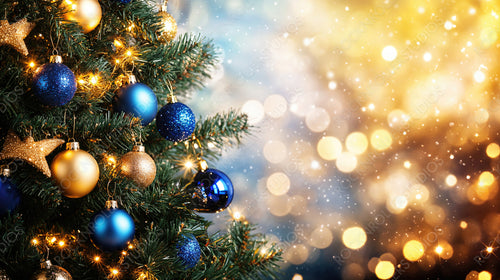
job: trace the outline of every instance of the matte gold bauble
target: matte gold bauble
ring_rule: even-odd
[[[133,151],[126,153],[121,159],[121,174],[137,183],[140,187],[145,188],[152,184],[156,176],[156,166],[154,161],[145,151],[144,146],[138,145],[139,146],[134,146]]]
[[[53,176],[60,187],[60,189],[64,196],[71,198],[80,198],[91,192],[97,184],[99,177],[99,166],[95,159],[87,152],[79,149],[79,145],[78,142],[69,142],[67,145],[66,150],[58,154],[54,159],[51,165]]]
[[[158,15],[161,16],[161,27],[159,39],[165,42],[169,42],[173,40],[175,37],[177,33],[177,24],[175,20],[167,11],[166,2],[161,8],[161,9]]]
[[[100,4],[97,0],[64,0],[63,3],[64,6],[68,12],[65,14],[65,18],[70,21],[74,21],[78,23],[82,28],[85,34],[89,32],[96,28],[99,24],[102,16],[102,12]]]

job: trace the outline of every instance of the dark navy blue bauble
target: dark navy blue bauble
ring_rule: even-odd
[[[156,96],[152,90],[147,85],[140,83],[134,83],[126,86],[122,88],[118,91],[117,96],[115,100],[115,110],[119,112],[124,112],[132,115],[136,117],[141,118],[141,124],[144,126],[150,123],[155,118],[157,111],[158,105]]]
[[[17,188],[11,181],[8,177],[0,176],[0,217],[8,213],[8,212],[12,212],[19,205],[20,199],[20,194]]]
[[[131,0],[114,0],[114,1],[122,4],[126,4],[131,2]]]
[[[70,68],[61,63],[47,63],[38,68],[33,78],[33,87],[34,95],[39,99],[42,104],[52,106],[62,106],[69,102],[73,97],[77,88],[76,78]]]
[[[159,111],[156,118],[156,122],[157,128],[160,134],[165,138],[170,141],[176,142],[185,140],[190,137],[193,132],[195,128],[196,122],[195,116],[191,109],[184,104],[179,102],[170,103],[162,107]]]
[[[232,201],[234,195],[234,191],[232,183],[228,176],[219,170],[209,168],[204,171],[199,171],[195,176],[192,182],[188,184],[187,189],[192,192],[194,210],[201,212],[215,213],[223,210],[229,206]]]
[[[197,264],[200,259],[201,255],[201,248],[197,240],[193,234],[182,234],[176,245],[177,251],[177,255],[181,260],[183,264],[187,268],[192,268]]]
[[[115,208],[103,210],[93,217],[89,226],[91,234],[90,235],[92,242],[100,249],[104,251],[112,251],[121,250],[128,246],[129,243],[133,240],[135,231],[135,226],[132,218],[126,211]]]

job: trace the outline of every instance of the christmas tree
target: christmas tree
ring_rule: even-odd
[[[234,217],[228,223],[228,232],[212,234],[207,231],[211,223],[196,213],[201,212],[213,213],[223,211],[228,207],[237,188],[225,174],[214,166],[223,149],[239,144],[242,137],[250,131],[246,116],[235,110],[200,118],[184,103],[191,92],[201,88],[221,59],[217,49],[210,41],[198,35],[178,34],[175,20],[166,12],[166,2],[162,7],[140,0],[46,0],[40,1],[22,0],[12,1],[0,0],[0,9],[4,11],[0,25],[0,113],[2,148],[0,155],[3,173],[0,188],[0,279],[253,279],[276,278],[280,252],[262,236],[254,232],[254,227],[242,217]]]

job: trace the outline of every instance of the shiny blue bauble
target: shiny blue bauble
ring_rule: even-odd
[[[177,251],[177,255],[180,259],[183,265],[187,268],[192,268],[197,264],[200,259],[201,255],[201,248],[197,240],[193,234],[182,234],[176,245]]]
[[[156,122],[157,128],[160,134],[165,138],[170,141],[176,142],[185,140],[190,137],[193,132],[195,128],[196,122],[195,116],[191,109],[186,105],[179,102],[170,103],[162,107],[159,111],[156,117]]]
[[[131,2],[131,0],[113,0],[116,2],[123,4],[127,4]]]
[[[35,96],[39,99],[42,104],[52,106],[62,106],[69,102],[73,97],[76,91],[77,87],[76,79],[73,72],[65,65],[61,63],[47,63],[38,68],[33,78],[32,85]]]
[[[135,231],[135,226],[132,218],[126,211],[115,208],[103,210],[93,217],[89,227],[91,232],[90,237],[93,243],[101,250],[110,252],[124,249],[133,240]]]
[[[20,194],[17,188],[11,181],[8,177],[0,176],[0,217],[16,209],[20,202]]]
[[[145,126],[155,119],[157,111],[158,105],[156,96],[152,90],[147,85],[140,83],[134,83],[126,86],[120,89],[117,94],[115,101],[115,110],[119,112],[124,112],[128,114],[132,115],[141,119],[141,124]]]
[[[222,211],[229,206],[233,199],[234,193],[233,184],[227,175],[218,170],[210,168],[204,171],[199,171],[195,176],[193,180],[188,184],[187,188],[192,195],[194,210],[201,212],[214,213]]]

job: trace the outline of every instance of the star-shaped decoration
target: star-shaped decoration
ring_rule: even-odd
[[[8,45],[12,47],[25,56],[29,54],[28,50],[24,42],[24,40],[34,27],[35,27],[36,23],[29,23],[26,18],[10,25],[7,20],[0,20],[0,45]]]
[[[63,139],[46,139],[39,141],[34,141],[33,137],[29,136],[23,142],[13,131],[9,131],[2,149],[0,153],[0,160],[16,158],[21,159],[29,163],[41,171],[46,177],[51,177],[51,172],[48,164],[45,158],[45,156],[49,155],[52,151],[65,142]]]

